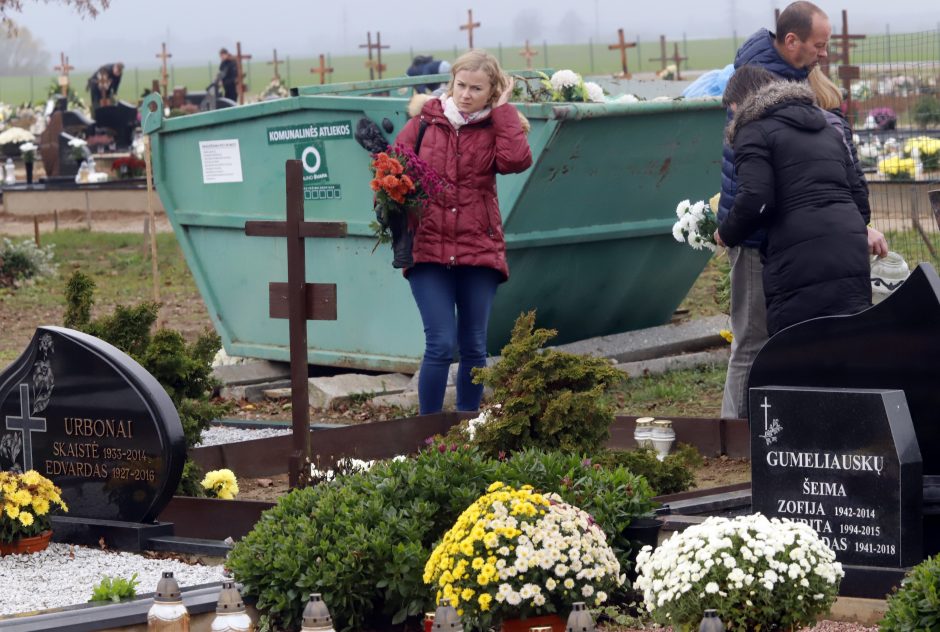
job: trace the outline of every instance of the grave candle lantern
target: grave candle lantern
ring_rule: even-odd
[[[190,632],[190,619],[188,611],[182,601],[179,585],[175,579],[172,572],[164,572],[162,577],[158,582],[154,598],[154,603],[148,612],[147,632]]]
[[[566,632],[595,632],[596,628],[595,623],[591,615],[584,602],[575,602],[572,606],[572,610],[568,618],[566,626]]]
[[[319,593],[311,594],[308,602],[303,612],[303,620],[301,632],[335,632],[332,623],[332,619],[327,607]]]
[[[450,603],[449,599],[444,598],[440,600],[434,616],[433,630],[438,631],[450,630],[448,631],[464,630],[463,625],[460,617],[456,610]]]
[[[240,594],[234,583],[230,581],[224,581],[217,604],[216,615],[211,625],[211,632],[253,632],[253,625],[251,619],[246,612],[245,606]]]

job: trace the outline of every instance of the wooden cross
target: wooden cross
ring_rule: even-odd
[[[274,78],[277,82],[281,83],[281,78],[279,72],[279,66],[282,62],[278,60],[277,52],[275,47],[273,50],[273,61],[267,62],[267,65],[274,65]]]
[[[468,9],[468,23],[460,25],[459,30],[468,30],[468,40],[469,48],[472,49],[474,48],[473,39],[473,29],[481,26],[481,22],[474,22],[473,20],[472,9]]]
[[[838,38],[840,41],[840,53],[836,58],[840,64],[839,71],[839,76],[842,81],[843,87],[846,93],[846,109],[847,115],[852,112],[851,85],[852,80],[860,78],[860,70],[858,66],[851,65],[850,60],[850,49],[855,46],[851,41],[865,39],[865,35],[849,34],[848,24],[847,11],[842,9],[842,33]]]
[[[293,446],[289,463],[289,480],[292,487],[305,485],[310,476],[311,448],[309,420],[307,338],[307,320],[337,320],[336,284],[306,283],[305,238],[341,238],[347,236],[347,224],[343,222],[304,222],[304,194],[302,178],[303,168],[301,160],[286,160],[286,221],[247,221],[244,227],[246,236],[287,237],[287,283],[269,282],[269,318],[288,318],[290,359]]]
[[[168,87],[168,82],[167,59],[172,57],[172,54],[168,53],[165,41],[161,46],[161,52],[155,55],[155,57],[161,59],[161,78],[160,83],[162,87],[162,95],[165,101],[167,99]]]
[[[320,84],[322,85],[326,83],[325,78],[327,74],[331,74],[335,71],[333,67],[327,67],[325,63],[325,57],[322,53],[319,56],[319,67],[309,69],[311,73],[318,74],[320,75]]]
[[[382,78],[382,73],[386,68],[381,62],[381,52],[382,48],[389,48],[389,46],[381,46],[380,32],[377,32],[377,40],[375,44],[372,43],[371,32],[367,32],[367,43],[359,45],[359,48],[366,48],[368,53],[368,59],[365,65],[369,70],[370,80],[374,80],[376,72],[378,70],[378,79]],[[377,49],[377,61],[374,61],[372,51]]]
[[[627,49],[630,48],[636,47],[636,42],[626,43],[624,36],[624,31],[621,27],[618,31],[618,43],[609,45],[607,49],[612,50],[619,49],[621,53],[622,71],[622,78],[630,78],[630,74],[628,70],[627,57]]]
[[[68,97],[69,81],[69,71],[76,68],[73,66],[69,65],[68,58],[63,52],[60,52],[60,65],[53,68],[56,71],[60,72],[59,82],[63,96]]]
[[[538,51],[530,48],[529,41],[525,39],[525,47],[519,54],[526,58],[526,68],[531,70],[533,66],[532,65],[532,58],[538,55]]]
[[[660,50],[661,54],[659,58],[649,58],[648,62],[649,61],[659,61],[661,64],[661,70],[665,70],[669,59],[666,52],[666,39],[664,35],[660,35]]]
[[[687,60],[688,58],[679,54],[678,47],[678,43],[674,41],[674,52],[672,57],[670,58],[674,63],[676,67],[676,80],[681,80],[681,62]]]
[[[244,94],[247,88],[244,83],[244,75],[242,63],[242,60],[249,60],[253,57],[250,55],[242,55],[240,42],[236,42],[236,51],[237,81],[237,88],[238,104],[244,104]]]

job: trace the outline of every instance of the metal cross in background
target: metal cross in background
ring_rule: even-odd
[[[531,70],[533,67],[532,62],[532,58],[537,55],[538,55],[538,51],[530,48],[529,41],[527,38],[525,41],[525,47],[519,54],[526,59],[526,68]]]
[[[20,395],[20,417],[6,415],[6,430],[17,430],[22,433],[23,445],[23,456],[24,472],[33,469],[32,432],[46,432],[46,418],[35,418],[30,416],[29,384],[23,383],[19,385]]]
[[[473,39],[473,30],[481,26],[481,22],[473,22],[473,16],[472,9],[468,9],[468,23],[460,25],[459,30],[468,30],[468,40],[469,48],[472,49],[474,48]]]
[[[325,61],[325,57],[322,53],[319,56],[319,67],[311,68],[309,72],[320,75],[320,84],[322,85],[326,83],[325,78],[327,74],[331,74],[335,71],[333,67],[327,67]]]
[[[172,54],[168,53],[165,42],[161,44],[161,52],[155,55],[156,58],[161,59],[161,75],[160,84],[162,88],[162,96],[165,102],[168,96],[168,82],[167,59],[172,57]]]
[[[665,70],[667,66],[667,61],[669,61],[666,50],[666,40],[665,35],[660,35],[659,39],[660,45],[660,57],[656,58],[649,58],[648,61],[659,61],[661,64],[661,70]]]
[[[376,79],[376,72],[380,80],[382,77],[382,72],[388,68],[382,63],[381,54],[382,49],[388,49],[390,46],[381,44],[381,33],[377,31],[376,43],[372,44],[371,32],[367,32],[367,43],[358,46],[361,48],[368,48],[368,59],[365,65],[369,70],[370,80]],[[373,58],[372,50],[376,50],[376,58]]]
[[[674,51],[673,55],[669,60],[673,61],[676,67],[676,80],[681,80],[681,62],[687,60],[688,58],[684,56],[681,56],[678,50],[678,43],[674,41]]]
[[[608,50],[620,50],[621,54],[622,72],[622,78],[630,78],[630,74],[628,70],[627,57],[627,49],[632,48],[638,45],[634,42],[629,43],[625,41],[623,28],[618,28],[618,43],[609,45]]]
[[[69,82],[69,71],[74,70],[74,66],[69,65],[68,58],[63,52],[60,52],[60,65],[54,67],[53,69],[60,72],[59,82],[63,96],[68,96]]]
[[[237,71],[237,88],[238,104],[244,104],[244,94],[246,90],[246,87],[244,83],[244,74],[242,62],[244,60],[250,60],[253,55],[242,54],[240,41],[236,43],[236,57],[235,55]]]
[[[305,238],[341,238],[347,235],[346,222],[304,222],[304,197],[302,177],[303,169],[301,160],[286,160],[286,221],[249,221],[245,223],[245,235],[250,236],[287,237],[287,283],[269,282],[269,317],[288,319],[291,379],[292,429],[293,446],[289,464],[289,480],[292,487],[303,486],[309,478],[311,462],[309,416],[307,339],[307,320],[337,320],[336,284],[306,283]]]
[[[267,65],[274,65],[274,79],[279,82],[281,82],[281,78],[279,72],[279,66],[282,62],[278,60],[277,52],[276,47],[273,51],[273,61],[267,62]]]

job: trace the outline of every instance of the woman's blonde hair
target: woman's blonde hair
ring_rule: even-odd
[[[498,60],[494,56],[483,50],[474,49],[460,56],[454,63],[451,69],[452,77],[447,89],[447,94],[452,97],[454,84],[457,73],[464,70],[471,71],[483,70],[490,79],[491,93],[488,104],[492,105],[496,103],[502,93],[509,85],[510,79],[502,69]]]
[[[819,106],[826,110],[832,110],[840,107],[843,101],[841,90],[817,65],[811,71],[808,76],[808,82],[814,93]]]

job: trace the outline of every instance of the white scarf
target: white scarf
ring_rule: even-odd
[[[470,115],[466,115],[459,111],[453,97],[442,94],[440,98],[443,110],[445,116],[456,130],[459,130],[463,125],[486,118],[490,114],[491,108],[487,107]]]

